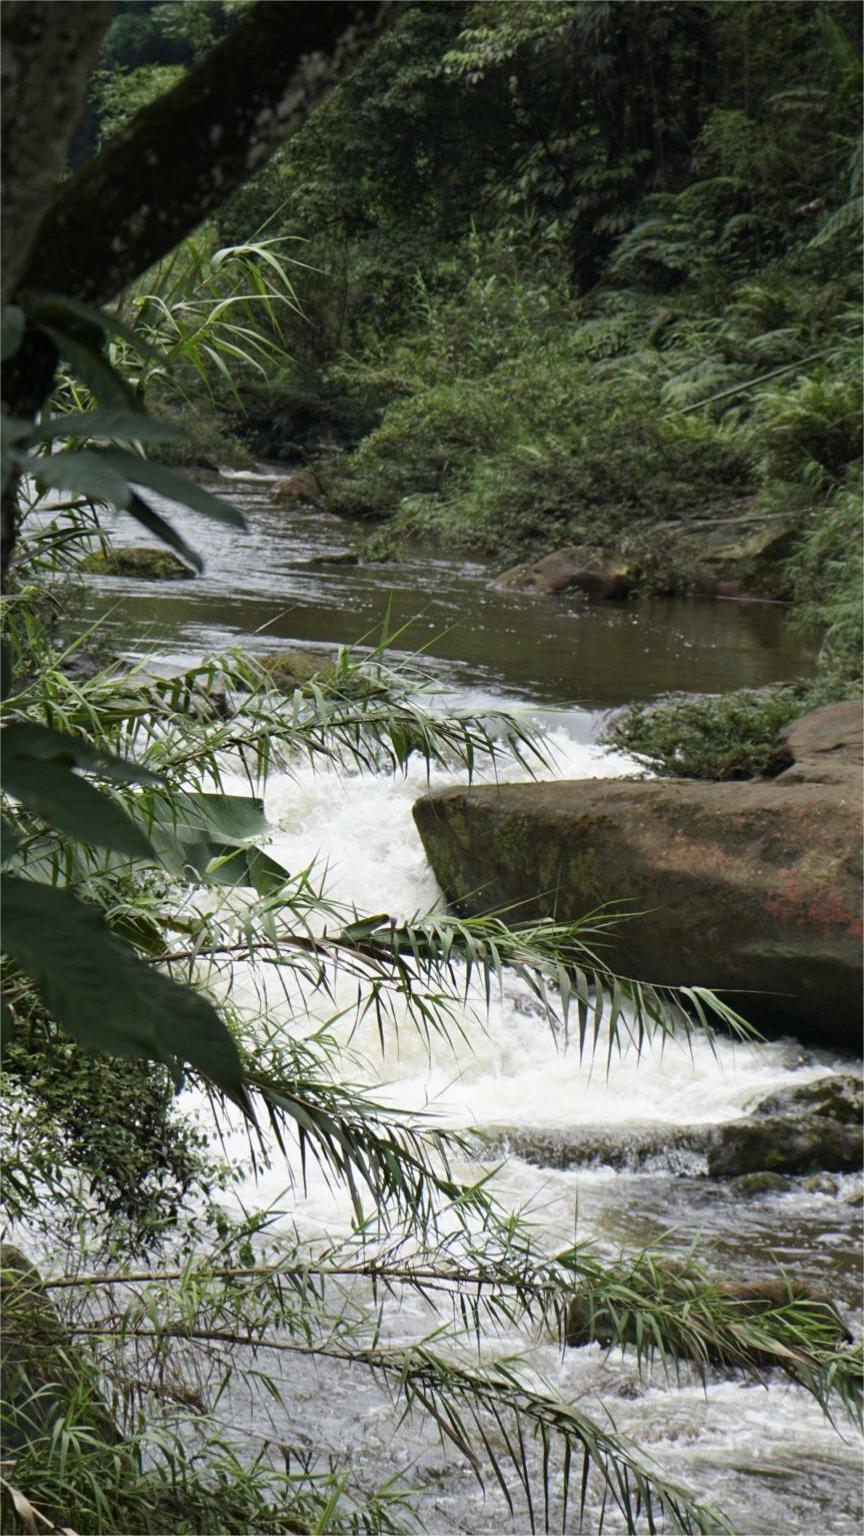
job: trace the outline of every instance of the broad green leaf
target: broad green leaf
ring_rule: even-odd
[[[64,765],[20,757],[3,757],[3,789],[54,828],[90,846],[100,847],[131,856],[155,857],[152,846],[141,828],[116,801]]]
[[[16,354],[22,342],[26,323],[26,317],[24,311],[17,305],[7,305],[2,308],[2,321],[0,321],[0,359],[4,362]]]
[[[158,785],[162,782],[157,775],[137,764],[92,747],[84,738],[60,732],[36,723],[24,722],[9,725],[2,733],[2,754],[4,764],[16,757],[53,763],[68,768],[73,767],[86,770],[112,781]]]
[[[185,435],[182,430],[170,424],[137,412],[98,409],[92,411],[72,412],[54,416],[30,433],[29,440],[30,445],[61,439],[81,437],[121,439],[125,441],[181,441]],[[25,435],[31,429],[24,423]]]
[[[183,838],[174,835],[166,828],[154,827],[151,834],[153,843],[163,864],[177,878],[191,882],[231,888],[253,888],[259,895],[268,896],[282,889],[290,878],[290,872],[261,850],[236,844],[219,843],[203,836]]]
[[[17,442],[28,437],[32,429],[32,423],[20,418],[14,418],[4,413],[0,419],[0,443],[4,449]]]
[[[99,913],[63,890],[8,876],[3,878],[3,949],[37,987],[50,1013],[65,1030],[89,1048],[120,1056],[161,1060],[184,1059],[234,1098],[242,1095],[242,1069],[236,1046],[223,1021],[206,999],[138,959],[128,946],[106,928]]]
[[[130,515],[168,546],[174,549],[178,554],[198,571],[204,571],[204,562],[198,554],[161,514],[152,509],[143,498],[133,493],[128,509]]]
[[[105,501],[120,509],[128,507],[132,493],[127,481],[115,470],[101,462],[94,451],[84,451],[44,455],[30,460],[30,471],[41,486],[60,489],[98,501]]]
[[[32,320],[43,328],[56,325],[58,330],[74,330],[83,322],[86,326],[94,327],[106,335],[113,335],[123,340],[141,355],[157,362],[164,360],[162,354],[137,332],[128,326],[110,311],[92,306],[81,300],[58,294],[40,292],[35,295],[29,307]]]
[[[262,895],[269,895],[282,888],[290,877],[289,872],[262,850],[245,846],[250,838],[261,836],[268,828],[261,801],[250,797],[200,793],[178,793],[168,801],[157,798],[154,803],[151,834],[154,845],[168,868],[179,877],[197,882],[233,887],[252,887]]]
[[[196,837],[202,834],[229,842],[243,842],[264,835],[269,829],[269,824],[264,814],[263,803],[260,798],[199,792],[178,792],[165,799],[158,799],[154,805],[154,817],[164,828],[169,828],[180,836]]]
[[[49,336],[76,376],[103,405],[133,411],[137,405],[135,395],[116,370],[108,363],[99,350],[64,331],[52,326],[40,325],[40,329]]]
[[[216,520],[245,530],[246,522],[242,514],[234,505],[211,493],[195,482],[162,465],[122,449],[96,449],[99,459],[115,472],[136,486],[146,485],[168,499],[190,508]]]

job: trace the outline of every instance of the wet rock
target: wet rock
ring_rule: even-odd
[[[3,1316],[2,1342],[3,1412],[2,1429],[5,1456],[50,1433],[56,1420],[65,1416],[74,1402],[75,1423],[103,1442],[115,1445],[122,1439],[102,1396],[93,1358],[69,1336],[49,1298],[37,1269],[13,1245],[1,1244],[0,1249],[0,1294]]]
[[[725,597],[768,596],[777,598],[788,595],[789,580],[785,565],[800,530],[800,518],[783,515],[765,515],[746,509],[735,515],[690,523],[674,537],[672,548],[675,560],[698,571],[705,591],[714,583],[717,596]]]
[[[713,1127],[707,1148],[707,1169],[710,1177],[725,1178],[762,1171],[786,1174],[808,1174],[820,1171],[835,1172],[852,1172],[862,1166],[861,1134],[858,1129],[821,1116],[765,1116],[748,1117]]]
[[[750,1111],[756,1116],[801,1115],[832,1120],[844,1125],[860,1127],[864,1113],[864,1082],[853,1073],[829,1075],[813,1082],[780,1090],[759,1101]]]
[[[155,581],[192,579],[195,573],[173,551],[143,546],[119,546],[93,552],[81,561],[79,569],[88,573]]]
[[[819,1173],[803,1180],[802,1187],[806,1193],[837,1197],[840,1187],[836,1178],[827,1173]]]
[[[668,1123],[629,1121],[625,1124],[591,1124],[570,1128],[539,1128],[526,1130],[513,1126],[485,1127],[482,1136],[489,1153],[497,1155],[506,1151],[536,1166],[563,1169],[579,1166],[596,1166],[628,1171],[649,1168],[677,1173],[703,1172],[711,1127],[676,1126]]]
[[[539,1167],[561,1169],[584,1166],[609,1167],[619,1171],[650,1170],[731,1180],[729,1188],[747,1198],[791,1188],[790,1175],[853,1172],[862,1166],[862,1139],[857,1129],[822,1116],[748,1116],[714,1125],[674,1125],[663,1122],[628,1122],[622,1125],[587,1124],[570,1128],[524,1129],[512,1126],[485,1127],[481,1138],[490,1156],[509,1153]]]
[[[311,558],[305,562],[305,567],[309,569],[322,569],[357,566],[360,562],[358,554],[348,551],[339,551]]]
[[[607,599],[623,599],[630,595],[638,580],[639,568],[622,557],[610,556],[591,546],[567,546],[544,557],[535,563],[523,565],[504,572],[496,580],[496,586],[534,593],[552,594],[570,590],[580,591],[591,597]]]
[[[382,685],[372,674],[359,670],[342,671],[334,664],[331,653],[290,649],[267,655],[259,655],[252,658],[267,676],[268,682],[275,691],[291,695],[298,689],[307,692],[314,685],[323,687],[345,699],[367,699],[377,697],[382,691]]]
[[[330,659],[324,652],[287,649],[272,654],[256,655],[250,657],[266,674],[273,686],[281,692],[292,693],[298,688],[302,688],[326,669]]]
[[[761,1171],[731,1178],[726,1189],[730,1194],[748,1199],[755,1198],[766,1194],[785,1193],[795,1188],[793,1181],[789,1176],[767,1171]]]
[[[321,500],[323,492],[319,479],[312,470],[302,469],[287,477],[274,481],[270,493],[270,500],[277,503],[288,503],[297,501],[314,504]]]
[[[60,660],[60,669],[67,676],[78,682],[90,681],[104,673],[116,673],[124,663],[112,652],[96,647],[90,648],[78,647],[71,652],[62,654]]]
[[[415,804],[414,817],[430,862],[449,899],[473,914],[508,907],[527,919],[575,919],[626,894],[635,914],[609,932],[602,957],[617,972],[674,985],[698,983],[718,989],[758,1027],[860,1051],[862,1002],[860,765],[846,725],[845,704],[816,712],[840,711],[840,745],[830,751],[833,779],[813,782],[786,772],[769,781],[730,782],[589,780],[455,788],[426,795]]]
[[[850,785],[854,793],[860,786],[862,762],[864,758],[864,705],[859,698],[836,704],[826,705],[794,721],[778,735],[777,745],[767,771],[769,777],[780,777],[784,783],[833,783]]]

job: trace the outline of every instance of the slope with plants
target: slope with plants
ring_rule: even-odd
[[[647,590],[689,591],[695,572],[676,539],[695,522],[757,513],[789,530],[777,583],[805,625],[855,662],[860,646],[860,293],[857,256],[861,193],[859,16],[845,5],[547,4],[425,5],[409,11],[346,87],[220,216],[229,236],[267,217],[269,231],[303,236],[312,273],[304,284],[305,318],[290,317],[287,332],[292,361],[280,380],[246,394],[252,443],[274,456],[311,456],[328,507],[377,522],[376,551],[416,538],[492,554],[502,565],[530,559],[562,544],[622,545],[641,556]]]

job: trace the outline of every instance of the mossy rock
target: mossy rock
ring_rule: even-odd
[[[253,659],[256,665],[267,674],[268,679],[278,691],[291,694],[298,688],[302,689],[315,679],[324,678],[333,672],[333,666],[325,654],[318,652],[291,650],[284,650],[273,654],[257,655]]]
[[[728,1193],[748,1199],[776,1193],[785,1193],[796,1188],[790,1176],[768,1171],[758,1171],[732,1178],[727,1185]]]
[[[853,1172],[860,1168],[862,1159],[860,1129],[820,1115],[785,1116],[781,1115],[754,1115],[713,1127],[707,1153],[708,1172],[710,1177],[727,1178],[765,1172],[781,1174],[806,1175],[822,1172]]]
[[[860,1127],[864,1113],[864,1086],[860,1077],[852,1073],[829,1075],[810,1083],[782,1089],[759,1101],[752,1112],[757,1116],[798,1115],[830,1120],[845,1126]]]
[[[118,547],[96,551],[86,556],[79,566],[86,573],[159,581],[192,579],[195,573],[172,551],[142,546],[138,547]]]
[[[255,663],[266,675],[276,691],[289,695],[298,690],[308,693],[315,685],[331,695],[358,700],[374,698],[383,691],[374,676],[352,669],[344,671],[323,653],[308,651],[285,650],[272,654],[253,657]]]

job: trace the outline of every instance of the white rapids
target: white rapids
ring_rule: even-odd
[[[813,1080],[836,1066],[829,1055],[805,1050],[791,1039],[747,1046],[697,1037],[641,1054],[626,1047],[607,1064],[603,1042],[594,1063],[561,1046],[523,985],[511,977],[487,1014],[479,994],[465,1006],[466,1039],[427,1042],[408,1022],[389,1034],[383,1059],[377,1029],[371,1019],[353,1032],[350,1019],[336,1025],[351,1056],[351,1080],[365,1079],[379,1098],[404,1110],[425,1110],[437,1124],[461,1128],[507,1123],[535,1132],[636,1120],[670,1125],[717,1122],[740,1116],[750,1103],[782,1085]],[[595,1346],[565,1353],[536,1341],[530,1348],[531,1366],[560,1391],[613,1418],[665,1471],[728,1511],[740,1536],[791,1536],[818,1528],[832,1536],[851,1536],[858,1528],[858,1442],[836,1434],[804,1391],[774,1382],[770,1391],[721,1374],[706,1392],[685,1370],[679,1382],[657,1370],[641,1378],[631,1358],[607,1357]],[[793,1267],[817,1250],[828,1264],[845,1240],[831,1227],[840,1202],[798,1191],[741,1205],[715,1193],[712,1204],[699,1180],[597,1169],[551,1171],[510,1156],[495,1177],[500,1201],[529,1215],[548,1248],[591,1236],[609,1253],[670,1237],[679,1247],[702,1243],[745,1273],[751,1246],[765,1268],[771,1254]],[[407,917],[431,909],[441,897],[413,824],[411,804],[428,786],[420,766],[398,779],[301,767],[268,782],[265,805],[273,831],[267,850],[290,870],[326,866],[328,894],[358,909]],[[327,1367],[295,1378],[305,1417],[334,1448],[347,1446],[368,1465],[411,1464],[418,1442],[393,1439],[397,1418],[377,1392],[343,1382]],[[230,1204],[245,1210],[267,1207],[292,1230],[316,1241],[349,1236],[354,1216],[350,1200],[311,1166],[305,1192],[292,1185],[278,1153],[268,1169],[239,1183]],[[488,1489],[484,1505],[467,1473],[444,1454],[422,1508],[428,1534],[522,1531]],[[611,756],[557,727],[552,734],[558,777],[603,777],[634,771],[628,759]],[[399,1337],[415,1336],[431,1325],[428,1310],[409,1299],[399,1307]],[[335,1010],[332,1001],[312,1019],[286,1015],[286,1028],[306,1032]],[[528,1340],[511,1338],[488,1343],[492,1353],[527,1349]],[[461,781],[459,775],[435,770],[432,788]],[[246,1144],[239,1128],[227,1147],[241,1158]],[[241,972],[234,977],[235,998],[247,985]],[[482,1168],[467,1164],[459,1172],[475,1178]],[[430,1470],[430,1439],[423,1458],[424,1475]],[[248,793],[241,781],[224,787]]]

